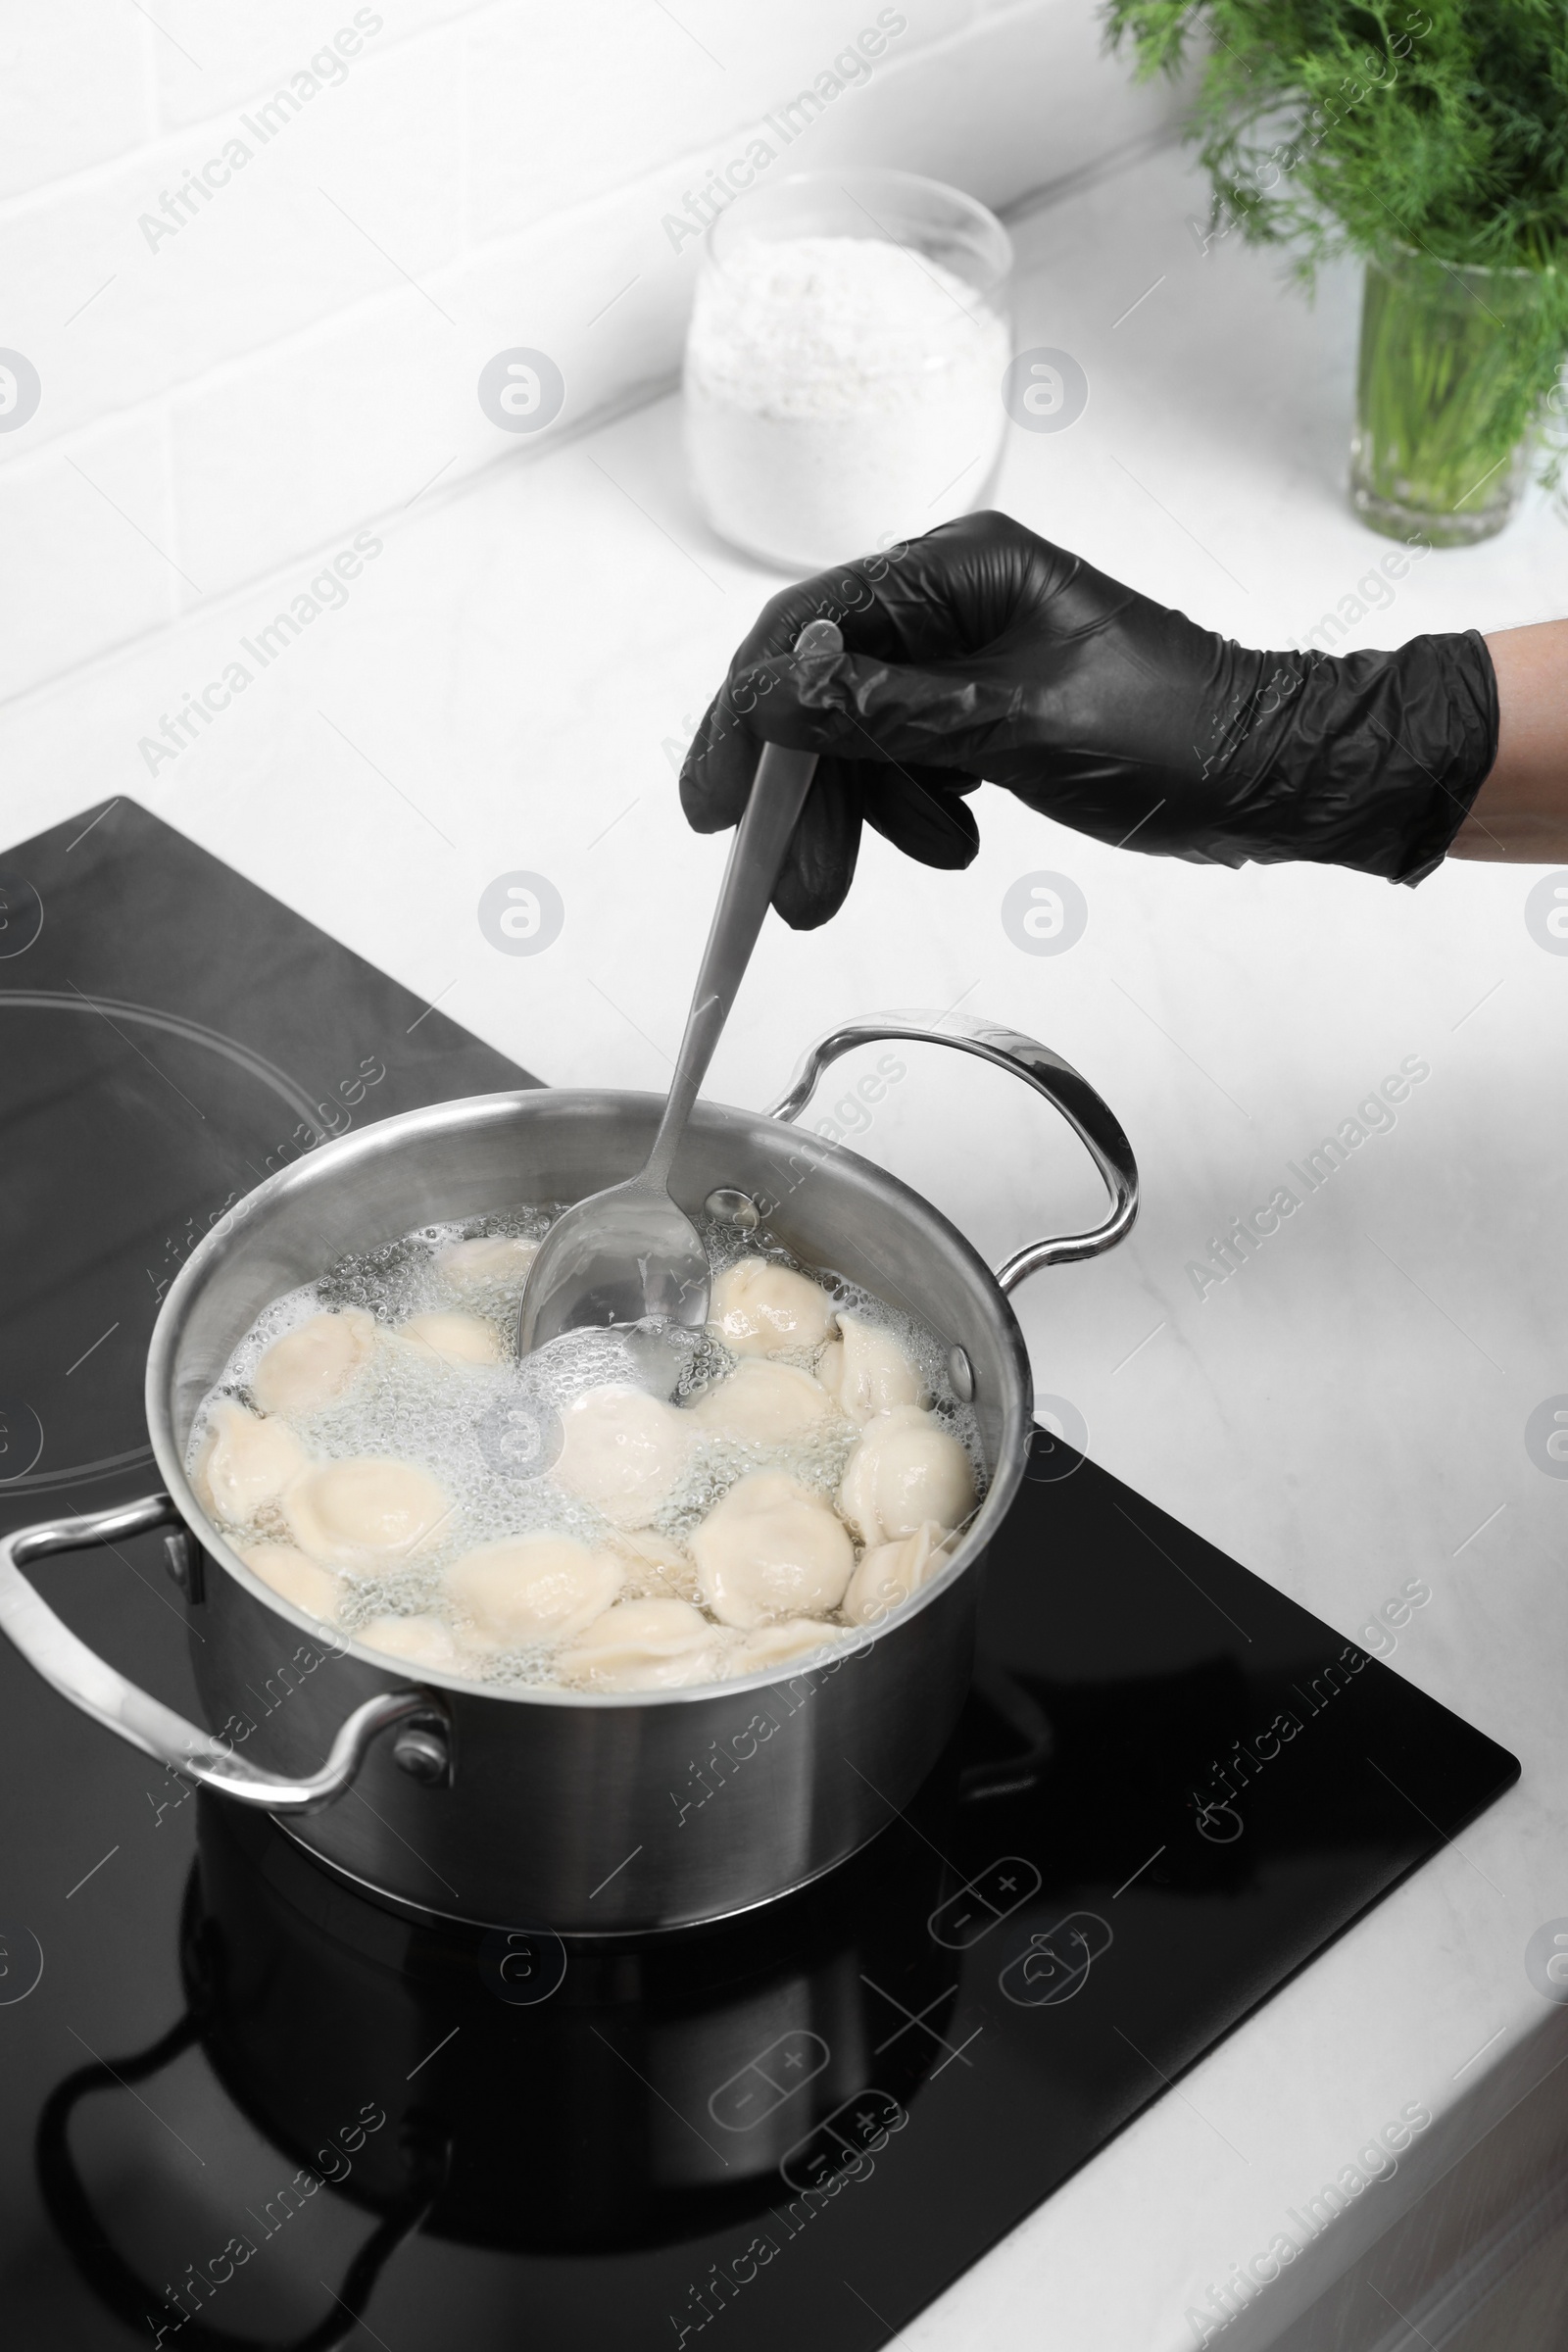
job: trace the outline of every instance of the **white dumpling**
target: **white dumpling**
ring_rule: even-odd
[[[808,1277],[760,1256],[748,1256],[726,1269],[712,1285],[709,1325],[735,1354],[744,1356],[813,1350],[829,1336],[832,1309],[828,1293]]]
[[[737,1481],[696,1530],[691,1540],[703,1599],[720,1621],[749,1631],[774,1618],[825,1613],[839,1605],[854,1568],[854,1548],[846,1529],[826,1502],[786,1475],[761,1470]]]
[[[354,1640],[408,1662],[450,1672],[463,1673],[466,1665],[450,1628],[430,1614],[381,1615],[356,1630]]]
[[[945,1533],[955,1530],[974,1505],[974,1486],[969,1460],[961,1445],[929,1414],[911,1406],[901,1406],[877,1416],[866,1427],[848,1461],[838,1494],[838,1508],[866,1544],[874,1546],[914,1535],[925,1521],[934,1519]]]
[[[483,1637],[510,1646],[528,1646],[570,1639],[612,1604],[625,1585],[624,1565],[607,1550],[594,1551],[569,1537],[538,1533],[493,1543],[466,1553],[447,1567],[443,1582],[452,1601],[471,1618]]]
[[[951,1555],[943,1541],[946,1531],[936,1522],[928,1519],[910,1536],[866,1548],[855,1571],[842,1605],[844,1615],[856,1624],[881,1623],[947,1565]]]
[[[292,1544],[271,1542],[239,1548],[238,1555],[245,1565],[283,1599],[318,1621],[331,1622],[336,1619],[341,1601],[341,1587],[336,1577]]]
[[[496,1327],[475,1315],[460,1311],[418,1313],[398,1326],[397,1337],[449,1364],[490,1364],[502,1359],[502,1343]]]
[[[552,1473],[557,1482],[602,1511],[612,1523],[624,1528],[642,1527],[652,1520],[684,1474],[694,1437],[687,1416],[662,1399],[630,1386],[613,1384],[583,1392],[561,1411],[562,1446]]]
[[[536,1241],[503,1235],[483,1236],[448,1244],[437,1251],[437,1265],[456,1289],[471,1289],[494,1283],[514,1287],[522,1283],[540,1245]]]
[[[376,1348],[377,1328],[373,1318],[362,1309],[318,1312],[271,1344],[259,1359],[248,1384],[254,1398],[264,1411],[293,1418],[318,1410],[343,1395],[360,1375]]]
[[[819,1382],[799,1367],[756,1357],[743,1359],[729,1376],[718,1383],[690,1407],[691,1418],[710,1435],[738,1443],[783,1445],[808,1433],[832,1410],[832,1401]]]
[[[744,1635],[725,1655],[723,1669],[726,1680],[796,1662],[847,1638],[843,1628],[808,1617],[783,1619],[758,1628]]]
[[[903,1405],[917,1405],[925,1401],[921,1376],[894,1335],[842,1310],[837,1317],[839,1336],[825,1350],[818,1366],[818,1381],[850,1419],[862,1425],[878,1414]]]
[[[311,1459],[299,1438],[282,1421],[255,1415],[230,1399],[215,1408],[191,1481],[201,1502],[219,1519],[240,1527],[252,1521],[263,1506],[273,1501]]]
[[[299,1546],[316,1560],[347,1571],[375,1572],[396,1564],[432,1534],[450,1512],[450,1499],[432,1476],[415,1465],[391,1459],[359,1458],[320,1463],[303,1473],[286,1491],[281,1507]]]
[[[625,1574],[625,1597],[675,1597],[690,1601],[698,1597],[696,1567],[687,1553],[673,1541],[650,1529],[618,1530],[607,1538],[603,1549],[621,1562]]]
[[[684,1687],[722,1675],[729,1640],[692,1605],[679,1599],[651,1598],[619,1601],[587,1626],[558,1659],[558,1671],[564,1680],[612,1690]]]

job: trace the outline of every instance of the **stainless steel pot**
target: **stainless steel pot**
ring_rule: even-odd
[[[205,1517],[184,1473],[195,1411],[261,1308],[338,1259],[424,1225],[580,1196],[634,1172],[646,1156],[662,1102],[644,1094],[535,1090],[461,1100],[399,1115],[324,1146],[249,1194],[192,1254],[164,1300],[149,1348],[145,1410],[164,1491],[127,1506],[17,1531],[0,1543],[0,1626],[38,1672],[82,1711],[191,1781],[278,1816],[302,1844],[345,1877],[415,1913],[584,1936],[632,1936],[738,1914],[808,1883],[867,1842],[918,1788],[956,1724],[970,1672],[977,1568],[1021,1478],[1031,1426],[1028,1357],[1005,1295],[1037,1268],[1098,1254],[1125,1236],[1137,1213],[1137,1167],[1118,1121],[1082,1076],[1045,1047],[990,1022],[893,1012],[845,1023],[808,1050],[786,1096],[762,1115],[700,1102],[671,1179],[676,1200],[693,1211],[719,1188],[751,1196],[775,1236],[804,1259],[909,1307],[956,1349],[957,1378],[971,1386],[990,1477],[986,1495],[948,1567],[904,1614],[845,1644],[822,1668],[698,1689],[621,1694],[482,1688],[436,1672],[411,1682],[381,1655],[315,1623],[261,1584]],[[854,1046],[884,1041],[952,1045],[1014,1073],[1061,1111],[1089,1150],[1110,1192],[1110,1215],[1093,1231],[1031,1243],[992,1274],[961,1235],[918,1195],[850,1152],[793,1127],[826,1066]],[[165,1527],[193,1626],[196,1681],[217,1735],[201,1730],[130,1684],[61,1623],[21,1571],[33,1560]]]

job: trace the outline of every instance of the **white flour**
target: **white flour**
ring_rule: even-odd
[[[685,379],[688,453],[698,493],[713,528],[737,543],[791,565],[821,565],[919,532],[971,508],[984,484],[1005,424],[1001,383],[1009,356],[1008,327],[973,287],[938,262],[875,237],[810,236],[782,240],[748,239],[702,275],[687,346]]]

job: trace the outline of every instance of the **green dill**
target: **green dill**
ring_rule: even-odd
[[[1108,0],[1105,15],[1110,45],[1133,50],[1138,76],[1179,73],[1200,46],[1190,130],[1212,185],[1211,233],[1292,248],[1291,273],[1309,289],[1320,263],[1348,252],[1392,273],[1420,254],[1435,268],[1526,270],[1535,276],[1530,301],[1496,306],[1494,361],[1501,363],[1489,427],[1494,448],[1507,448],[1537,422],[1560,428],[1558,368],[1568,343],[1568,8],[1559,0],[1402,0],[1393,5],[1345,5],[1342,0]]]

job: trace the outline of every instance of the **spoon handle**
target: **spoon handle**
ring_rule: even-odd
[[[665,1185],[681,1136],[760,931],[785,857],[817,765],[817,755],[768,743],[763,746],[753,786],[731,847],[666,1103],[644,1176]],[[841,651],[842,639],[831,623],[816,622],[803,632],[795,647],[796,655]]]

